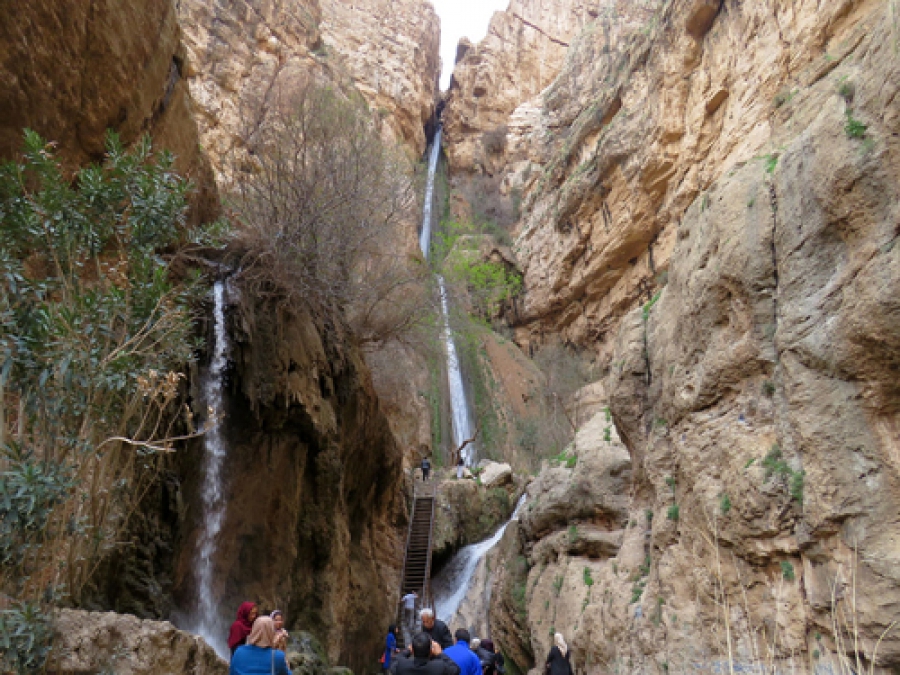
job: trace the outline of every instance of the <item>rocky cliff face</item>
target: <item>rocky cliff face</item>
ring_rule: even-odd
[[[332,662],[359,669],[377,656],[385,626],[393,621],[404,545],[406,506],[403,494],[402,454],[383,415],[361,355],[340,323],[319,313],[286,313],[274,302],[263,301],[238,286],[231,299],[230,318],[233,347],[225,435],[228,445],[224,480],[227,508],[214,566],[217,589],[228,615],[248,597],[268,609],[283,608],[290,626],[313,632],[325,647]],[[182,607],[191,607],[199,512],[200,448],[186,454],[183,464],[186,522],[176,573],[176,591]]]
[[[572,43],[559,76],[542,94],[510,114],[508,143],[501,161],[505,189],[523,191],[523,214],[515,249],[525,273],[526,295],[516,338],[522,345],[558,337],[594,350],[609,375],[605,383],[612,418],[630,457],[630,477],[619,492],[591,487],[605,511],[616,493],[630,496],[617,512],[626,524],[617,554],[583,555],[567,543],[548,558],[541,552],[574,524],[580,532],[586,515],[566,512],[570,500],[546,496],[555,505],[543,530],[526,517],[524,553],[528,560],[527,619],[514,623],[509,601],[502,621],[524,627],[538,660],[549,646],[548,623],[565,628],[580,667],[659,673],[694,663],[711,670],[724,667],[835,668],[842,654],[888,669],[900,662],[900,639],[890,625],[900,614],[892,539],[900,514],[896,459],[900,402],[896,382],[898,344],[897,201],[898,66],[896,7],[863,0],[830,3],[744,3],[677,0],[670,3],[602,3],[599,14]]]
[[[146,133],[151,135],[157,148],[171,150],[177,157],[176,168],[195,182],[193,219],[201,221],[211,218],[218,211],[217,196],[208,161],[200,149],[185,78],[186,53],[174,6],[168,2],[151,3],[142,0],[114,3],[38,1],[22,6],[7,4],[0,8],[0,158],[9,158],[22,149],[23,128],[31,128],[58,146],[60,157],[75,166],[102,159],[106,130],[115,130],[127,145]]]
[[[222,180],[227,163],[237,160],[260,112],[272,104],[273,97],[312,81],[359,92],[379,119],[386,137],[406,146],[416,155],[425,151],[424,127],[434,112],[434,84],[439,73],[437,17],[430,5],[420,0],[407,0],[401,3],[370,0],[350,4],[328,0],[244,0],[226,5],[190,0],[179,2],[179,18],[185,33],[189,64],[187,73],[200,126],[202,140]]]
[[[449,164],[452,171],[470,171],[485,170],[493,174],[505,146],[510,114],[523,102],[531,99],[551,83],[558,74],[572,39],[595,14],[594,3],[577,0],[512,0],[507,11],[494,13],[486,38],[475,46],[464,40],[459,45],[444,116],[445,142]]]
[[[321,0],[323,16],[321,30],[326,47],[343,57],[344,67],[369,105],[385,123],[387,136],[412,149],[416,156],[421,156],[426,146],[425,129],[435,113],[437,82],[441,68],[439,56],[440,32],[439,20],[431,4],[422,0],[359,0],[349,3],[338,0]]]

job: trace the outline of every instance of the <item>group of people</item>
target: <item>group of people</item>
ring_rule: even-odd
[[[505,671],[504,657],[489,639],[481,640],[472,637],[467,629],[458,629],[453,636],[445,622],[435,617],[433,610],[426,608],[420,611],[421,631],[414,634],[407,649],[402,650],[397,647],[396,626],[390,626],[385,644],[385,650],[381,659],[383,670],[394,675],[503,675]],[[573,675],[568,647],[561,633],[555,633],[553,645],[545,662],[545,675]],[[405,596],[403,600],[405,605],[410,596]]]
[[[236,620],[232,624],[229,631],[228,646],[231,651],[231,659],[229,675],[291,675],[285,652],[287,647],[288,634],[284,627],[284,615],[279,609],[266,616],[259,616],[258,606],[251,602],[244,602],[239,607]]]
[[[428,481],[431,470],[431,463],[429,457],[424,457],[421,462],[420,467],[422,474],[422,481]],[[465,468],[465,462],[462,456],[460,454],[456,467],[456,471],[457,479],[463,479],[466,466]]]

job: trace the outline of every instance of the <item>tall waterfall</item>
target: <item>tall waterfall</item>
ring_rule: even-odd
[[[449,624],[454,618],[461,604],[470,590],[471,581],[480,562],[500,541],[510,523],[517,520],[526,500],[524,493],[519,500],[510,519],[505,523],[489,538],[481,542],[464,547],[455,555],[432,581],[432,587],[435,600],[435,614]]]
[[[420,235],[420,247],[426,260],[429,258],[432,227],[433,195],[436,170],[440,155],[442,129],[439,127],[435,135],[429,157],[428,170],[424,203],[422,227]]]
[[[449,322],[449,304],[443,277],[437,276],[441,305],[445,348],[447,359],[448,387],[450,392],[454,442],[458,447],[473,436],[473,428],[458,356]],[[432,226],[433,197],[435,176],[441,149],[441,131],[439,127],[430,151],[423,214],[423,219],[420,237],[420,247],[425,258],[429,257]],[[463,458],[466,464],[470,466],[477,460],[474,444],[470,444],[463,450]]]
[[[225,639],[225,622],[221,620],[219,609],[213,590],[214,569],[213,564],[225,513],[225,505],[222,481],[222,468],[226,453],[225,441],[220,430],[220,424],[216,424],[204,434],[203,484],[201,493],[203,506],[202,525],[194,564],[197,602],[193,612],[193,631],[200,635],[223,657],[227,659],[229,652]],[[225,321],[225,282],[217,281],[214,286],[214,336],[213,357],[209,368],[201,382],[204,401],[208,409],[219,415],[223,409],[223,393],[224,377],[229,349],[229,341]]]

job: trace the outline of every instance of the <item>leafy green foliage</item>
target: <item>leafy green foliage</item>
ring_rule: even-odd
[[[182,377],[180,371],[199,345],[193,337],[193,306],[202,290],[196,275],[184,281],[172,279],[164,252],[171,256],[183,242],[189,185],[174,172],[170,154],[154,155],[147,137],[127,152],[115,134],[108,135],[106,162],[69,174],[58,162],[52,146],[35,133],[27,130],[22,160],[0,166],[0,454],[5,471],[0,478],[0,591],[22,603],[2,615],[0,639],[11,652],[4,657],[27,669],[44,658],[42,636],[49,635],[34,604],[65,595],[76,602],[99,561],[116,546],[134,505],[155,476],[163,452],[170,450]]]
[[[773,153],[774,154],[769,154],[764,157],[764,162],[765,172],[768,174],[772,174],[777,166],[778,160],[778,155]]]
[[[48,659],[52,637],[52,628],[49,615],[36,603],[16,603],[11,608],[0,611],[0,667],[4,672],[29,673],[42,671]]]
[[[590,587],[594,585],[594,581],[592,577],[592,570],[588,567],[584,567],[583,574],[583,581],[586,586]]]
[[[781,561],[780,565],[781,569],[782,576],[785,581],[791,582],[795,580],[795,573],[794,568],[791,562],[787,561]]]
[[[720,509],[723,515],[726,515],[731,511],[732,505],[729,495],[726,493],[721,496],[720,501]]]
[[[680,516],[680,508],[678,504],[673,504],[668,507],[667,513],[667,519],[677,522]]]
[[[650,312],[652,308],[660,298],[662,293],[662,289],[652,296],[652,297],[642,308],[642,317],[645,323],[649,318]]]
[[[761,462],[765,470],[765,481],[775,478],[786,482],[792,499],[800,504],[803,504],[803,493],[805,481],[805,471],[794,471],[783,458],[783,454],[778,444],[774,444]]]
[[[846,115],[847,118],[844,129],[846,134],[849,138],[862,139],[866,137],[868,126],[852,116],[852,112],[848,109]]]

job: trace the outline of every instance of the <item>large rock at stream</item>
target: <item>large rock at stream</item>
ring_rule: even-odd
[[[54,624],[55,633],[54,651],[51,672],[73,675],[101,675],[107,673],[122,675],[228,675],[229,664],[221,658],[199,637],[177,629],[170,623],[162,621],[142,620],[130,615],[64,609],[57,612]]]

